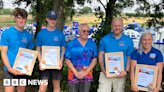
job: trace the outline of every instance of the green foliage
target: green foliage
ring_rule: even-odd
[[[7,8],[5,9],[1,9],[0,11],[0,15],[11,15],[13,13],[14,9],[11,9]]]
[[[92,8],[87,6],[83,8],[82,8],[80,12],[83,14],[90,13],[92,13]]]

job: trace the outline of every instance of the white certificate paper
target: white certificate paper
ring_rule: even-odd
[[[57,49],[45,49],[44,52],[45,53],[44,58],[46,62],[46,66],[57,66]]]
[[[121,70],[121,64],[120,55],[114,55],[112,56],[108,56],[108,59],[109,71],[110,74],[115,73],[114,71],[114,67],[117,67],[120,72]]]
[[[18,59],[18,63],[17,63],[16,69],[22,70],[25,71],[25,72],[22,73],[26,73],[27,71],[29,71],[34,55],[33,53],[25,52],[24,51],[21,51],[21,53],[19,59]],[[24,66],[28,66],[28,69],[25,69]],[[26,70],[26,71],[25,71]]]
[[[152,82],[153,82],[154,69],[140,68],[139,69],[138,78],[138,82],[137,86],[139,87],[143,87],[147,88],[147,85]]]

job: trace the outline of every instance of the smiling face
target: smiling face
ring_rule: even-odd
[[[28,18],[23,18],[22,16],[18,15],[19,16],[15,17],[15,20],[18,27],[23,28],[26,23],[27,19]]]
[[[121,20],[116,20],[112,21],[111,27],[112,27],[114,35],[118,35],[122,34],[123,26],[123,21]]]
[[[151,49],[151,44],[152,46],[153,39],[151,34],[147,34],[146,36],[145,34],[142,40],[142,43],[143,49]]]
[[[52,28],[53,27],[55,27],[58,20],[54,18],[51,18],[51,19],[47,17],[46,18],[47,23],[48,21],[48,26]]]
[[[89,27],[86,25],[81,25],[81,27],[78,32],[80,36],[78,37],[85,40],[89,39],[88,38],[89,34]]]

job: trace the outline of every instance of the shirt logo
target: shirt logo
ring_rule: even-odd
[[[157,54],[151,53],[150,56],[150,58],[155,59],[156,55]]]
[[[125,41],[119,41],[119,46],[125,46]]]
[[[53,40],[54,41],[58,41],[58,37],[55,36]]]
[[[27,43],[27,38],[23,37],[22,40],[22,42]]]

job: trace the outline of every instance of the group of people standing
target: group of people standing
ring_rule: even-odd
[[[63,65],[63,61],[65,57],[65,62],[68,68],[68,88],[69,92],[89,92],[90,87],[93,80],[94,82],[92,72],[93,74],[93,69],[97,63],[97,57],[102,70],[99,79],[99,84],[97,92],[111,92],[113,88],[113,92],[124,92],[126,77],[130,69],[131,86],[131,90],[135,92],[142,92],[135,86],[134,75],[134,71],[137,64],[141,64],[158,66],[158,71],[157,86],[151,92],[159,92],[160,87],[162,78],[163,62],[163,57],[162,53],[158,50],[152,47],[153,38],[151,34],[147,32],[142,34],[139,42],[139,46],[137,50],[134,50],[133,42],[131,38],[123,34],[122,29],[123,31],[123,20],[118,17],[113,18],[111,27],[114,31],[110,33],[103,37],[99,43],[99,54],[97,51],[97,46],[95,42],[88,38],[89,34],[89,26],[86,24],[80,24],[78,31],[79,37],[72,40],[66,45],[65,36],[60,30],[56,28],[56,24],[58,20],[58,14],[54,11],[49,11],[47,14],[46,20],[48,24],[46,29],[42,29],[37,35],[35,43],[36,51],[38,51],[39,69],[39,79],[48,79],[52,78],[53,82],[54,92],[60,92],[60,81],[62,77]],[[27,12],[23,9],[16,9],[13,14],[15,18],[16,25],[7,30],[2,34],[1,43],[1,54],[4,65],[5,65],[4,70],[4,79],[24,78],[28,78],[28,76],[23,74],[16,70],[12,69],[19,47],[30,49],[34,49],[33,40],[31,34],[24,30],[24,26],[27,20],[27,16],[28,16]],[[41,58],[41,46],[60,46],[60,69],[42,69],[41,66],[42,59]],[[113,77],[106,77],[106,71],[104,57],[105,53],[109,53],[112,52],[123,52],[124,64],[124,71],[119,71],[120,75]],[[38,92],[46,92],[47,85],[42,84],[44,85],[40,85]],[[14,86],[5,86],[5,92],[14,92]],[[17,86],[17,92],[25,92],[25,86]],[[154,58],[149,57],[153,54]]]

